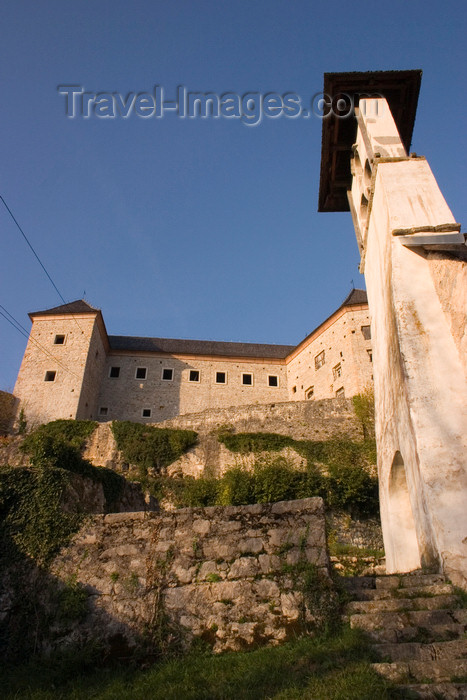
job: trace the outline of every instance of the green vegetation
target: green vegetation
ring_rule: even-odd
[[[96,422],[88,420],[70,420],[60,419],[41,425],[24,439],[21,450],[29,454],[35,454],[43,438],[46,437],[62,442],[78,450],[82,449],[86,440],[94,431],[97,426]]]
[[[313,443],[303,441],[300,445],[303,454],[307,456],[307,466],[300,471],[282,456],[272,457],[259,456],[250,471],[237,467],[228,469],[221,478],[208,477],[158,478],[151,485],[154,495],[160,499],[167,498],[178,507],[203,507],[217,505],[242,505],[310,497],[321,496],[331,508],[342,510],[358,517],[366,517],[377,514],[379,508],[377,479],[369,473],[367,465],[371,464],[373,443],[352,443],[347,442]],[[239,444],[245,444],[240,436]]]
[[[189,449],[197,443],[197,433],[193,431],[158,428],[128,421],[113,421],[112,426],[112,431],[116,441],[117,447],[122,453],[125,460],[129,463],[138,466],[141,478],[147,476],[148,469],[154,469],[158,472],[163,468],[171,464]]]
[[[106,502],[106,512],[112,511],[124,488],[125,479],[109,469],[95,467],[82,458],[80,451],[86,439],[97,426],[93,421],[60,420],[41,426],[25,438],[21,449],[30,456],[30,468],[3,468],[0,472],[0,554],[9,558],[25,555],[31,557],[41,566],[46,566],[59,549],[67,543],[80,526],[86,514],[62,509],[73,474],[78,474],[102,485]]]
[[[20,697],[25,700],[75,700],[87,698],[98,700],[147,700],[239,700],[349,700],[388,700],[399,697],[386,681],[373,671],[370,664],[372,657],[367,642],[359,631],[344,627],[335,634],[314,638],[304,637],[277,647],[260,648],[253,651],[213,655],[202,648],[184,656],[164,659],[147,670],[138,670],[121,664],[117,667],[96,668],[94,650],[79,653],[73,652],[38,663],[2,670],[0,680],[3,697],[7,700]]]
[[[4,468],[0,472],[0,556],[8,562],[22,554],[31,557],[41,566],[47,565],[56,552],[70,540],[71,536],[78,530],[84,516],[79,513],[64,512],[60,502],[67,483],[67,472],[62,469],[25,469]]]
[[[352,399],[354,410],[357,417],[361,422],[363,431],[364,438],[374,437],[375,417],[374,394],[373,386],[370,385],[361,393],[354,396]]]

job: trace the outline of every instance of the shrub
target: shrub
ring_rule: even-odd
[[[153,468],[159,471],[176,460],[197,442],[197,433],[193,431],[165,429],[154,427],[128,421],[113,421],[112,426],[112,431],[118,447],[126,461],[139,467],[143,475],[147,473],[148,468]]]
[[[254,487],[254,480],[252,475],[240,468],[234,468],[226,471],[222,478],[219,480],[219,484],[217,498],[218,505],[246,505],[255,502]]]
[[[285,461],[280,458],[270,463],[266,462],[256,464],[254,470],[254,490],[255,502],[262,503],[267,503],[296,498],[297,488],[302,479],[302,474],[290,468]]]
[[[331,464],[329,468],[329,474],[326,480],[326,500],[329,506],[345,510],[356,516],[369,516],[378,514],[378,480],[356,465],[345,465]]]
[[[295,441],[291,437],[273,433],[239,433],[235,434],[221,429],[218,434],[218,440],[224,444],[230,451],[240,453],[271,451],[279,451],[288,446],[294,446]]]
[[[365,439],[374,435],[375,413],[374,394],[374,390],[372,386],[368,386],[359,394],[355,395],[352,399],[354,410],[357,417],[361,422],[364,436]]]

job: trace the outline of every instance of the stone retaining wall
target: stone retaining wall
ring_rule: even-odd
[[[185,509],[169,513],[147,513],[115,514],[93,517],[55,561],[51,573],[63,580],[75,580],[84,586],[89,595],[87,617],[57,642],[62,645],[73,641],[100,638],[110,649],[116,644],[131,651],[145,638],[181,639],[185,645],[194,637],[200,637],[210,642],[215,651],[236,650],[260,643],[277,644],[323,615],[322,603],[311,605],[302,591],[303,571],[310,563],[321,580],[328,582],[328,558],[326,549],[323,499],[311,498],[273,504],[199,509]]]

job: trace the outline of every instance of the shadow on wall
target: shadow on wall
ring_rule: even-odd
[[[17,401],[11,392],[0,391],[0,436],[9,434],[11,432],[15,415],[17,408]]]
[[[97,405],[97,421],[126,420],[147,423],[157,423],[179,415],[181,410],[181,395],[182,385],[192,385],[195,401],[199,381],[189,381],[190,373],[198,371],[190,365],[174,358],[161,360],[157,358],[131,357],[111,357],[111,363],[106,369],[107,374],[102,383]],[[197,411],[197,406],[193,405],[193,411]]]
[[[63,580],[36,565],[33,560],[21,553],[11,538],[2,537],[0,567],[0,598],[3,602],[0,626],[0,655],[7,664],[25,662],[66,649],[70,657],[86,653],[90,661],[115,659],[120,660],[127,659],[139,651],[149,658],[160,654],[160,648],[148,638],[144,640],[132,629],[122,621],[112,618],[103,608],[96,605],[101,593],[79,583],[75,575]],[[111,630],[105,637],[95,634],[98,629]]]

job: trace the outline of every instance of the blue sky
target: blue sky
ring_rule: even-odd
[[[178,84],[193,92],[297,93],[305,100],[322,89],[324,71],[424,69],[412,150],[426,156],[457,221],[466,224],[466,96],[465,45],[467,9],[463,1],[358,2],[178,0],[94,0],[3,1],[0,31],[1,99],[0,190],[66,300],[85,297],[102,310],[109,333],[120,334],[296,344],[340,304],[352,287],[365,284],[358,272],[358,255],[350,214],[317,214],[321,135],[321,122],[317,117],[265,119],[254,128],[234,119],[180,119],[173,113],[156,120],[132,116],[127,119],[68,119],[57,85],[79,84],[91,92],[152,92],[156,84],[164,87],[168,99],[174,98]],[[29,330],[28,312],[62,303],[8,215],[0,203],[0,303]],[[0,388],[13,388],[26,340],[0,317]]]

